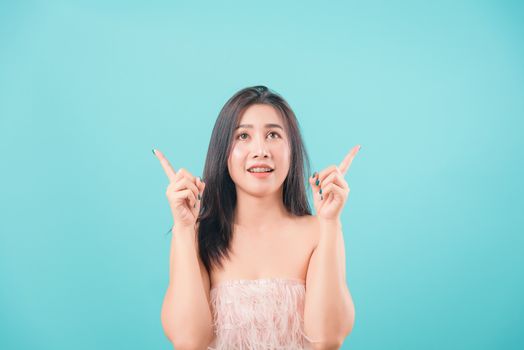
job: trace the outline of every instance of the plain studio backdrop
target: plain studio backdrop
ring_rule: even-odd
[[[176,169],[183,167],[201,176],[212,127],[226,100],[242,87],[263,84],[281,94],[296,112],[314,172],[339,162],[355,144],[363,145],[346,176],[351,191],[342,215],[348,284],[356,305],[356,325],[342,347],[351,350],[490,349],[524,349],[523,133],[524,129],[524,7],[519,1],[294,1],[24,1],[0,1],[0,165],[0,348],[5,350],[172,349],[161,327],[160,311],[168,280],[171,215],[165,194],[167,179],[151,148],[163,150]]]

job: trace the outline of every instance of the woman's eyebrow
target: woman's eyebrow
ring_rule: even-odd
[[[265,127],[268,128],[281,128],[279,129],[283,130],[282,126],[278,124],[270,123],[269,124],[265,124]],[[235,130],[241,128],[253,128],[253,125],[251,124],[241,124],[236,127]]]

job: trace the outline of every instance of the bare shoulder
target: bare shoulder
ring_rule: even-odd
[[[300,227],[300,231],[305,234],[310,242],[311,246],[313,249],[317,247],[319,241],[320,227],[317,215],[306,215],[297,218],[297,221]]]

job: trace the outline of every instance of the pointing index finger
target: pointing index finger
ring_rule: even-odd
[[[358,152],[362,146],[358,145],[354,147],[353,147],[341,163],[340,162],[339,168],[343,175],[345,175],[349,168],[357,152]]]
[[[165,156],[157,149],[153,149],[153,153],[156,155],[159,160],[161,165],[163,168],[170,182],[174,182],[175,181],[176,173],[175,171]]]

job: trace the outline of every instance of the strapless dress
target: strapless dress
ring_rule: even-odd
[[[304,323],[303,319],[305,300],[305,280],[286,278],[262,278],[260,279],[239,279],[222,281],[211,288],[210,293],[211,310],[213,315],[214,338],[207,348],[209,350],[233,350],[237,349],[248,350],[266,350],[270,349],[291,350],[307,350],[312,349],[311,344],[313,340],[304,333]]]

